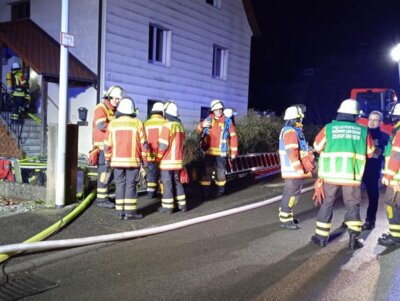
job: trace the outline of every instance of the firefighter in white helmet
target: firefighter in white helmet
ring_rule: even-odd
[[[303,120],[306,109],[304,105],[294,105],[287,108],[284,115],[285,125],[281,131],[279,138],[279,151],[281,166],[281,171],[282,177],[285,181],[284,189],[279,210],[279,216],[281,227],[290,230],[295,230],[299,229],[298,220],[293,218],[293,208],[298,202],[305,178],[310,178],[314,169],[314,157],[311,151],[303,133]]]
[[[110,201],[109,183],[113,180],[110,176],[107,184],[100,180],[104,175],[106,171],[104,152],[104,144],[106,132],[109,124],[115,117],[115,112],[120,100],[122,99],[124,91],[120,86],[112,86],[105,92],[103,97],[104,101],[96,105],[94,111],[92,140],[93,138],[93,149],[99,149],[98,168],[97,191],[97,195],[96,204],[101,207],[111,209],[115,207],[114,203]]]
[[[132,219],[140,219],[144,216],[137,211],[137,202],[138,196],[136,188],[139,178],[140,167],[147,168],[147,154],[148,148],[147,143],[147,139],[143,123],[136,116],[136,109],[133,99],[129,97],[123,97],[119,102],[116,113],[116,118],[110,122],[106,132],[105,147],[105,154],[106,164],[113,168],[116,187],[115,204],[118,218],[127,220]]]
[[[161,132],[161,129],[167,121],[163,116],[164,112],[164,102],[155,102],[151,110],[150,118],[144,122],[144,124],[148,141],[149,149],[147,161],[148,161],[147,188],[147,193],[149,198],[154,198],[157,190],[159,177],[160,172],[159,171],[158,163],[156,163],[156,157],[158,150],[158,139]]]
[[[205,155],[201,180],[200,182],[202,195],[202,200],[207,200],[212,197],[210,193],[212,177],[214,170],[216,171],[215,183],[217,187],[215,197],[219,197],[223,195],[225,191],[226,177],[225,178],[226,168],[226,163],[227,159],[234,160],[238,152],[238,141],[234,124],[231,118],[227,118],[223,113],[224,106],[221,100],[216,99],[211,101],[210,108],[211,114],[200,122],[197,128],[197,131],[200,135],[200,147]]]
[[[378,239],[378,243],[382,245],[400,245],[400,166],[400,103],[396,103],[392,109],[390,115],[395,125],[384,153],[385,159],[385,167],[383,173],[382,183],[387,186],[384,198],[386,205],[386,210],[389,223],[389,234],[384,234]]]
[[[334,204],[339,190],[341,190],[345,206],[347,210],[344,219],[350,236],[349,243],[349,249],[353,250],[364,246],[358,238],[361,231],[362,223],[360,216],[361,191],[360,187],[367,157],[372,157],[374,150],[373,141],[366,127],[356,123],[359,116],[360,109],[357,101],[352,99],[346,99],[341,104],[338,110],[337,118],[323,128],[316,137],[314,143],[314,148],[320,155],[318,163],[318,175],[319,179],[316,181],[314,198],[317,204],[321,206],[317,215],[315,235],[312,236],[311,241],[323,248],[327,244],[332,224],[332,219]]]

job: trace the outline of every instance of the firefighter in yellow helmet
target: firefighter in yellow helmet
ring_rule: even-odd
[[[387,246],[392,245],[400,245],[400,166],[400,103],[397,103],[392,109],[390,115],[395,125],[389,140],[389,142],[384,151],[385,161],[385,167],[383,173],[382,183],[387,186],[384,198],[386,205],[388,221],[389,221],[389,234],[383,234],[378,240],[378,244]]]
[[[344,220],[349,232],[349,250],[360,248],[364,245],[358,238],[361,231],[362,223],[360,216],[361,191],[360,187],[367,157],[372,157],[374,150],[374,146],[373,141],[366,127],[356,123],[360,112],[358,101],[351,99],[346,99],[341,104],[337,112],[337,118],[323,128],[316,137],[314,143],[314,148],[320,155],[318,163],[318,179],[316,183],[316,192],[315,196],[316,202],[321,206],[317,215],[315,235],[311,238],[312,242],[322,247],[326,246],[329,238],[334,205],[339,190],[341,190],[345,206],[347,210]]]
[[[279,151],[281,166],[281,171],[282,177],[285,181],[284,189],[279,210],[279,217],[282,229],[295,230],[299,229],[298,220],[293,218],[293,208],[298,202],[305,178],[310,178],[314,169],[314,158],[303,133],[303,126],[302,122],[304,117],[305,105],[295,105],[287,108],[284,115],[285,125],[281,131],[279,138]]]
[[[7,85],[11,99],[13,104],[12,113],[10,117],[13,123],[22,123],[24,119],[24,115],[25,111],[29,108],[30,97],[29,84],[24,75],[21,67],[19,62],[12,63],[11,72],[8,72],[6,76],[7,80]]]

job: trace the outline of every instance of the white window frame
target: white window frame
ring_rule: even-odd
[[[221,8],[222,0],[212,0],[212,4],[207,2],[206,0],[205,1],[206,3],[213,6],[217,8]]]
[[[156,24],[150,23],[149,25],[149,39],[152,38],[152,43],[148,42],[149,51],[148,52],[148,63],[158,64],[166,66],[170,66],[171,62],[171,49],[172,31],[165,28],[161,26]],[[157,49],[159,42],[157,38],[157,33],[162,32],[161,49],[161,57],[159,60],[157,57]],[[153,33],[151,38],[150,36],[151,28],[153,28]],[[150,49],[151,47],[152,45],[152,49]]]
[[[227,80],[228,70],[228,57],[229,53],[227,48],[214,44],[213,47],[213,56],[212,73],[212,77],[218,79]]]

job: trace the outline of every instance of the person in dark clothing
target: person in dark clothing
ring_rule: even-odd
[[[365,170],[363,177],[363,182],[366,188],[369,202],[365,222],[362,227],[363,230],[372,230],[375,226],[376,216],[378,207],[379,193],[379,181],[381,173],[383,161],[384,162],[383,151],[390,137],[385,133],[381,131],[380,127],[383,117],[382,113],[378,111],[373,111],[369,114],[368,121],[368,128],[373,140],[375,148],[372,158],[367,158]]]

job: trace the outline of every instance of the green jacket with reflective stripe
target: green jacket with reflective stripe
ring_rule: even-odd
[[[318,176],[326,181],[325,182],[342,185],[360,186],[366,162],[367,142],[368,129],[366,127],[353,122],[343,121],[337,121],[335,120],[331,123],[326,125],[325,129],[326,139],[325,149],[321,152],[318,164]]]

